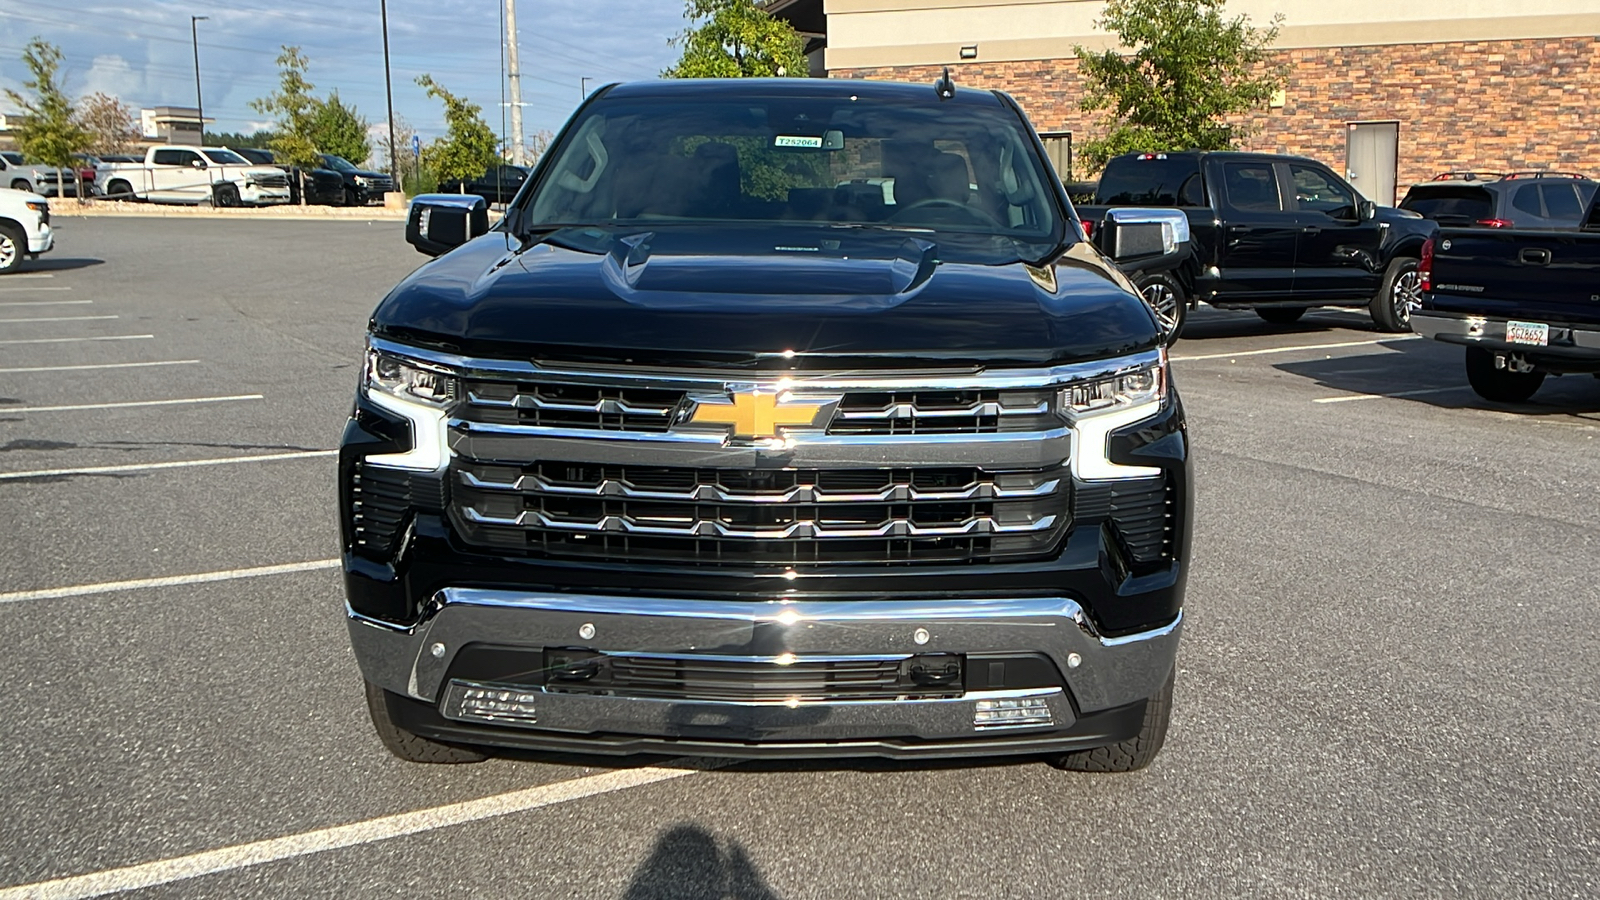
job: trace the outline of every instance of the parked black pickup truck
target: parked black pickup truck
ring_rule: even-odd
[[[1200,301],[1228,309],[1252,308],[1269,323],[1294,323],[1309,306],[1367,306],[1376,324],[1385,331],[1407,331],[1410,314],[1420,300],[1416,270],[1424,242],[1436,232],[1436,225],[1411,212],[1375,206],[1324,165],[1308,158],[1252,153],[1190,151],[1128,154],[1110,159],[1099,181],[1095,205],[1077,208],[1085,223],[1099,220],[1108,206],[1177,207],[1190,219],[1194,260],[1171,274],[1149,274],[1138,283],[1152,304],[1172,307],[1180,314]]]
[[[1465,362],[1469,383],[1482,398],[1502,402],[1521,402],[1533,396],[1548,374],[1600,373],[1600,195],[1593,197],[1580,230],[1444,229],[1425,269],[1423,307],[1413,314],[1413,328],[1420,334],[1466,347]]]
[[[1110,260],[1085,241],[1041,144],[1012,98],[989,90],[818,79],[727,80],[611,85],[585,100],[492,231],[483,197],[427,194],[413,201],[407,239],[435,256],[388,294],[371,317],[365,373],[340,448],[343,554],[350,634],[376,729],[390,751],[410,761],[473,761],[487,745],[610,754],[955,757],[1039,754],[1070,770],[1121,771],[1146,766],[1161,746],[1170,712],[1191,530],[1191,472],[1185,422],[1154,316]],[[1125,222],[1130,248],[1161,249],[1160,223]]]

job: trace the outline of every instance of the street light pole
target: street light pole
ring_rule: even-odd
[[[396,153],[395,120],[393,111],[392,88],[390,65],[389,36],[387,26],[387,0],[380,0],[380,5],[384,54],[385,80],[387,105],[389,145],[389,162],[392,190],[401,190]]]
[[[589,79],[588,75],[580,78],[580,100],[585,99],[587,96],[586,83]]]
[[[198,53],[197,28],[197,22],[201,20],[209,20],[208,16],[191,16],[191,29],[195,71],[196,103],[197,117],[199,124],[200,137],[198,143],[202,145],[205,143],[203,105],[201,86],[200,67]]]

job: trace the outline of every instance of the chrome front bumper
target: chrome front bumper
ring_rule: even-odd
[[[956,698],[742,703],[575,694],[532,687],[537,721],[507,724],[508,729],[566,735],[630,735],[665,738],[712,734],[726,741],[841,742],[898,739],[925,741],[1041,736],[1067,729],[1080,717],[1135,704],[1159,693],[1172,669],[1183,616],[1158,629],[1114,638],[1099,636],[1079,603],[1063,598],[850,601],[740,602],[533,593],[453,588],[436,593],[422,622],[404,629],[347,611],[353,648],[365,679],[394,694],[435,705],[445,719],[466,720],[458,711],[463,682],[445,679],[458,651],[474,642],[525,648],[581,646],[601,653],[706,654],[777,660],[789,657],[945,653],[1043,653],[1051,659],[1066,681],[1064,687],[998,691],[970,691]],[[1030,698],[1050,709],[1050,723],[977,727],[973,717],[981,700]]]

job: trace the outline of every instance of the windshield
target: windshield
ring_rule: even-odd
[[[733,100],[656,97],[595,102],[573,126],[529,204],[528,229],[577,224],[660,227],[665,225],[731,221],[776,224],[808,223],[899,227],[1040,241],[1059,233],[1061,221],[1044,168],[1020,119],[1005,109],[962,104],[916,105],[850,98],[759,97]]]
[[[346,172],[357,171],[357,168],[347,160],[338,156],[325,154],[320,157],[327,167],[340,172]]]
[[[16,152],[6,151],[8,152],[0,152],[0,157],[2,157],[9,163],[16,165],[22,165],[24,161],[22,155]]]
[[[213,163],[228,165],[249,165],[248,161],[234,152],[225,149],[215,150],[208,149],[203,151],[204,155]]]

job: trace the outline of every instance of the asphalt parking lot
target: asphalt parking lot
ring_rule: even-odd
[[[1600,380],[1554,378],[1525,406],[1489,405],[1467,389],[1459,349],[1375,333],[1363,315],[1322,311],[1287,329],[1245,313],[1198,312],[1172,354],[1196,444],[1199,514],[1172,733],[1154,766],[1136,775],[1070,775],[1030,761],[981,766],[715,764],[517,756],[466,767],[421,767],[391,759],[370,730],[341,615],[333,453],[358,372],[365,318],[384,291],[422,260],[403,243],[400,223],[61,219],[58,251],[0,285],[0,684],[0,897],[396,896],[701,898],[1126,896],[1289,897],[1594,897],[1600,884],[1600,594],[1597,585]]]

